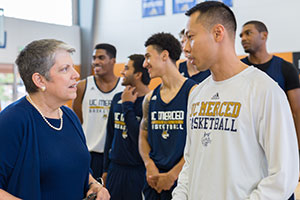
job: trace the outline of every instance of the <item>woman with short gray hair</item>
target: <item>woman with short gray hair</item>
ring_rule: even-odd
[[[75,98],[77,81],[79,75],[76,71],[70,54],[76,50],[61,41],[50,39],[32,41],[20,53],[16,61],[20,74],[25,86],[28,95],[18,100],[10,105],[0,113],[0,199],[28,199],[32,200],[63,199],[82,199],[88,196],[93,196],[97,199],[109,199],[109,193],[103,186],[92,177],[89,166],[90,162],[90,155],[86,146],[85,138],[80,123],[78,119],[71,109],[63,106],[66,102]]]

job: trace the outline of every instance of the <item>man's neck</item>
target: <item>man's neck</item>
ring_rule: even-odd
[[[186,62],[187,66],[187,70],[190,77],[194,75],[199,73],[200,72],[195,65],[191,64],[188,60]]]
[[[148,87],[148,86],[145,85],[141,83],[142,84],[138,84],[134,87],[136,87],[135,91],[138,93],[138,97],[140,97],[144,96],[151,91],[150,90]]]
[[[181,87],[183,82],[185,81],[185,79],[180,73],[176,66],[172,62],[172,65],[166,66],[167,69],[165,74],[164,74],[160,77],[162,81],[162,88],[166,88],[170,89],[174,88]]]
[[[267,62],[271,60],[272,59],[272,55],[268,53],[268,52],[264,50],[265,51],[254,52],[256,53],[250,53],[248,57],[248,60],[251,62],[249,63],[256,64],[262,64]]]
[[[115,81],[119,78],[115,76],[114,73],[110,73],[112,74],[101,75],[103,76],[97,75],[95,75],[95,78],[98,83],[98,81],[105,84],[106,83],[110,83]]]
[[[98,87],[99,89],[100,87],[100,90],[104,92],[108,92],[115,88],[115,87],[117,83],[119,78],[114,75],[113,76],[109,76],[105,75],[107,76],[95,76],[96,83]]]

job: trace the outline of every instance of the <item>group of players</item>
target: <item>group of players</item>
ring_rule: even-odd
[[[73,103],[73,109],[81,121],[85,134],[88,148],[92,156],[91,167],[95,178],[102,177],[113,200],[130,199],[163,200],[172,199],[281,199],[294,199],[293,193],[298,182],[299,170],[297,136],[296,132],[300,132],[300,87],[297,69],[290,63],[267,52],[266,45],[268,30],[262,22],[250,21],[244,24],[240,36],[245,52],[250,54],[241,60],[237,56],[235,50],[236,20],[232,11],[224,3],[209,1],[198,4],[185,13],[189,18],[186,28],[180,33],[181,43],[170,33],[157,33],[148,38],[145,44],[145,55],[136,54],[130,55],[129,59],[121,73],[124,78],[119,78],[114,75],[114,65],[116,61],[116,48],[112,45],[103,43],[96,45],[93,55],[93,64],[94,74],[78,84],[77,96]],[[148,87],[151,78],[161,78],[161,84],[151,92]],[[176,62],[180,57],[182,49],[187,59],[177,67]]]

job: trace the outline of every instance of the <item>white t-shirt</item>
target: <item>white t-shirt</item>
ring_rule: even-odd
[[[296,134],[291,111],[285,93],[276,83],[263,72],[251,66],[227,80],[216,82],[210,77],[196,87],[189,96],[187,119],[187,138],[184,157],[186,162],[179,176],[178,185],[173,192],[173,200],[240,200],[245,199],[284,200],[289,198],[297,186],[299,174],[299,167],[298,148]]]
[[[89,76],[86,80],[86,87],[82,102],[82,110],[83,122],[82,126],[84,131],[89,151],[97,152],[99,153],[103,153],[105,144],[106,134],[106,129],[108,116],[112,98],[117,93],[123,91],[125,87],[121,84],[122,82],[120,77],[117,84],[115,88],[108,92],[102,92],[96,84],[94,76]]]

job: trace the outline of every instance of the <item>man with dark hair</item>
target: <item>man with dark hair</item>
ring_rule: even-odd
[[[94,75],[88,77],[84,80],[80,81],[77,87],[77,96],[73,103],[73,109],[81,121],[87,142],[88,148],[91,154],[91,168],[93,172],[93,176],[96,178],[101,177],[103,166],[103,156],[106,134],[106,127],[111,101],[114,95],[124,89],[119,78],[114,75],[114,65],[116,61],[116,48],[110,44],[102,43],[96,45],[93,54],[92,66],[94,70]]]
[[[104,153],[104,171],[103,178],[105,181],[107,189],[110,191],[111,196],[111,200],[129,199],[132,200],[142,200],[142,191],[145,181],[145,167],[138,150],[139,127],[142,116],[142,103],[145,95],[150,91],[148,86],[150,79],[147,69],[143,68],[144,56],[142,55],[134,54],[129,56],[129,60],[121,72],[123,79],[122,85],[126,86],[124,91],[116,94],[112,101],[107,126],[107,134]]]
[[[191,79],[198,83],[202,82],[205,79],[210,75],[210,71],[208,70],[202,72],[198,70],[196,66],[191,64],[191,63],[188,59],[185,61],[180,63],[179,66],[179,71],[183,76]],[[185,29],[183,29],[179,34],[181,41],[180,40],[182,47],[183,48],[185,43],[187,39],[185,33]],[[185,56],[187,59],[187,53],[183,50]]]
[[[250,54],[241,61],[248,65],[252,65],[265,72],[273,79],[274,79],[285,92],[289,101],[293,115],[295,125],[297,133],[298,139],[298,145],[300,142],[300,88],[299,77],[298,72],[296,68],[292,63],[288,62],[281,58],[270,54],[267,52],[266,43],[268,35],[268,31],[266,25],[259,21],[249,21],[243,25],[242,33],[240,33],[241,41],[243,47],[246,53]]]
[[[184,78],[177,69],[176,62],[179,58],[181,53],[181,46],[179,41],[172,35],[168,33],[158,33],[151,36],[145,43],[146,50],[145,57],[144,67],[147,68],[151,78],[160,77],[162,84],[146,95],[143,105],[143,117],[140,128],[139,147],[140,153],[146,168],[146,183],[143,191],[146,200],[170,200],[172,191],[176,185],[178,175],[182,168],[184,161],[183,156],[183,152],[185,144],[186,134],[186,112],[188,95],[191,89],[196,83],[192,80]]]
[[[200,70],[210,69],[212,75],[197,86],[190,94],[188,102],[187,123],[187,137],[184,157],[185,163],[178,179],[178,184],[173,193],[173,200],[200,199],[208,200],[223,199],[229,200],[236,199],[288,199],[294,191],[298,183],[299,172],[297,139],[289,105],[284,93],[278,85],[263,72],[252,66],[248,66],[240,61],[235,52],[235,43],[236,21],[233,13],[225,4],[215,1],[207,1],[196,5],[186,13],[189,17],[186,30],[188,39],[184,48],[187,52],[192,63]]]

